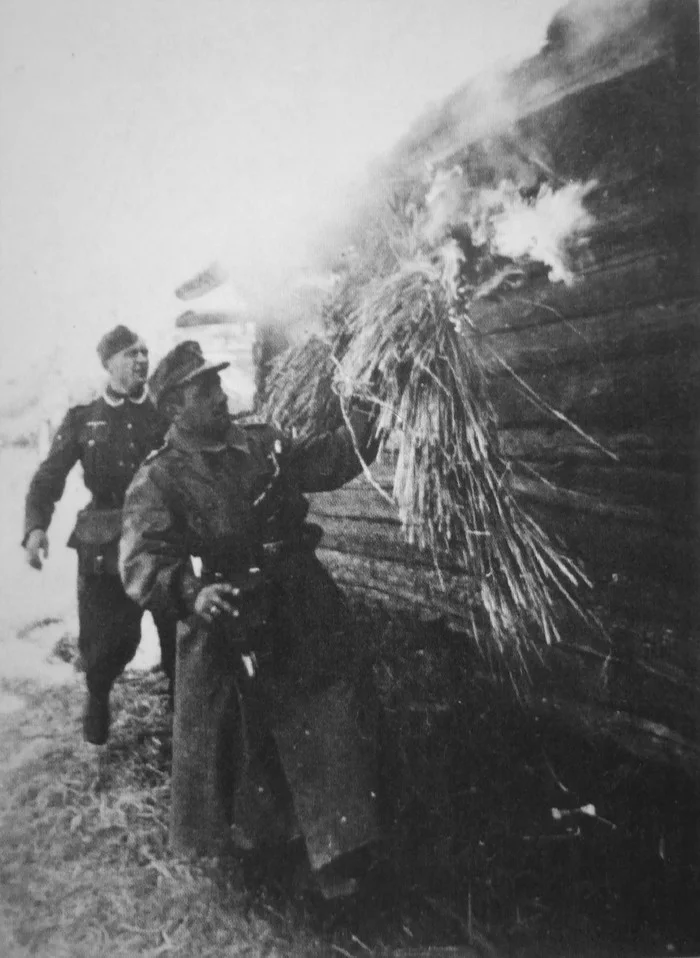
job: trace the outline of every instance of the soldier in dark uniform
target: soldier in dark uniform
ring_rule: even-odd
[[[68,544],[78,551],[79,648],[86,673],[88,696],[83,722],[85,740],[97,745],[105,743],[109,732],[109,697],[112,684],[133,657],[139,644],[142,609],[125,594],[118,573],[118,541],[121,529],[121,509],[127,487],[145,456],[161,444],[167,425],[147,394],[148,350],[136,333],[120,325],[103,336],[96,349],[109,377],[104,394],[92,403],[71,408],[58,430],[48,454],[32,478],[26,500],[23,544],[29,564],[39,570],[48,553],[47,531],[57,502],[63,493],[68,474],[78,460],[82,464],[85,484],[93,499],[80,513]],[[163,669],[172,682],[175,656],[175,619],[163,615],[156,620],[160,640]]]
[[[324,876],[341,855],[376,838],[371,776],[358,752],[351,694],[345,681],[352,656],[349,613],[340,591],[314,554],[321,530],[305,522],[309,504],[301,493],[335,489],[361,472],[357,448],[368,462],[376,455],[371,414],[358,408],[350,413],[352,432],[345,427],[304,440],[292,440],[268,424],[242,424],[231,419],[218,373],[228,363],[209,364],[194,341],[172,349],[155,371],[150,386],[155,401],[173,423],[164,446],[145,461],[126,494],[119,565],[126,590],[134,600],[158,614],[174,608],[179,618],[173,744],[171,844],[179,852],[216,855],[227,849],[233,835],[244,848],[289,838],[300,829],[313,867]],[[316,749],[311,763],[305,747],[313,741]]]

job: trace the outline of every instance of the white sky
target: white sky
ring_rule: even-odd
[[[186,307],[172,295],[175,287],[216,258],[225,266],[244,295],[272,280],[299,257],[303,243],[346,184],[361,174],[367,162],[390,148],[430,102],[437,102],[483,68],[533,55],[542,43],[548,22],[561,0],[0,0],[0,353],[6,366],[75,346],[93,357],[96,337],[116,322],[124,322],[153,336]]]

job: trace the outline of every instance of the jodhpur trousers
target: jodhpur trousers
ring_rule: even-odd
[[[88,690],[107,693],[115,680],[134,657],[140,641],[143,610],[125,594],[119,576],[108,574],[78,574],[79,647],[85,667]],[[162,668],[170,680],[174,677],[176,620],[160,617],[155,620],[160,642]]]

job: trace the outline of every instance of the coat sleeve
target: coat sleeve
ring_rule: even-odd
[[[68,474],[81,456],[80,441],[81,418],[79,409],[71,409],[59,427],[46,458],[40,465],[31,480],[25,503],[24,532],[22,544],[25,544],[30,532],[35,529],[47,530],[50,524],[56,503],[62,496]]]
[[[327,491],[338,488],[357,476],[362,470],[362,460],[369,466],[376,457],[379,444],[374,434],[375,415],[372,409],[356,406],[348,415],[350,428],[344,425],[333,431],[323,433],[293,442],[289,454],[288,465],[301,491],[310,493]]]
[[[140,606],[156,613],[166,614],[175,612],[178,618],[184,618],[191,613],[200,584],[193,571],[187,548],[183,526],[171,505],[167,492],[157,474],[147,464],[138,471],[127,492],[124,505],[120,546],[119,569],[125,591]]]

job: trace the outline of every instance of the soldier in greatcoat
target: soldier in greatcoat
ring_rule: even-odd
[[[267,424],[238,422],[230,417],[219,373],[228,363],[207,363],[197,342],[184,342],[167,354],[149,384],[158,406],[172,422],[163,447],[144,462],[126,494],[119,565],[126,590],[133,599],[156,614],[175,609],[179,618],[173,739],[171,843],[176,852],[216,856],[234,845],[249,849],[303,835],[313,870],[323,877],[344,853],[367,844],[377,835],[372,778],[358,739],[352,692],[346,681],[352,655],[350,617],[341,592],[314,554],[321,530],[306,522],[308,504],[302,493],[335,489],[360,473],[362,467],[358,452],[368,462],[376,455],[371,412],[357,408],[349,413],[351,425],[300,442]],[[323,880],[322,890],[348,886]]]
[[[110,723],[109,702],[111,686],[135,654],[140,640],[142,609],[125,593],[118,572],[118,541],[121,530],[121,510],[126,490],[143,458],[161,444],[168,425],[151,400],[147,386],[149,364],[147,346],[137,334],[121,324],[104,335],[97,345],[97,353],[109,377],[104,393],[93,402],[71,408],[56,433],[48,453],[31,480],[26,500],[23,544],[29,564],[39,571],[48,553],[48,530],[57,500],[61,499],[68,474],[79,460],[82,465],[84,482],[92,497],[87,507],[80,512],[68,544],[78,552],[78,579],[79,649],[86,676],[88,695],[83,718],[83,730],[86,741],[99,745],[107,741]],[[175,657],[175,619],[167,614],[156,618],[161,649],[162,667],[172,682]]]

